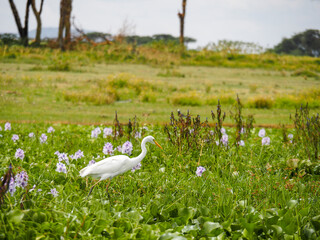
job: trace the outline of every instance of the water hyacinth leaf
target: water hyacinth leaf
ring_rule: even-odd
[[[122,229],[118,228],[114,228],[113,230],[114,230],[113,238],[117,239],[121,238],[124,234],[124,231]]]
[[[296,200],[290,200],[287,204],[288,208],[291,209],[297,205],[298,203],[298,201]]]
[[[195,208],[189,207],[187,208],[180,208],[178,212],[179,217],[181,217],[185,219],[186,221],[190,219],[192,219],[195,214],[197,210]]]
[[[159,240],[168,240],[177,239],[177,237],[181,237],[178,233],[173,233],[167,232],[169,233],[165,233],[160,236]],[[186,239],[187,238],[183,238],[181,239]],[[178,238],[180,239],[182,238]]]
[[[283,229],[279,226],[277,225],[271,225],[271,229],[273,230],[274,236],[275,238],[275,236],[279,236],[283,233]]]
[[[126,215],[129,219],[135,222],[138,222],[144,218],[139,214],[139,212],[135,210],[133,210],[128,212],[127,211]]]
[[[317,236],[317,235],[314,229],[308,228],[304,228],[303,231],[303,235],[304,239],[310,240],[314,240],[318,239]]]
[[[204,223],[203,228],[204,233],[208,234],[212,232],[213,230],[217,229],[221,229],[222,227],[219,223],[215,222],[210,222],[208,221]]]
[[[311,219],[312,226],[313,225],[316,231],[319,231],[320,229],[320,215],[316,216]]]
[[[283,227],[284,232],[290,235],[291,235],[295,234],[298,230],[298,227],[296,223],[294,222],[296,221],[292,221],[290,224]]]
[[[299,212],[302,217],[304,217],[308,216],[310,208],[308,207],[301,209]]]
[[[113,224],[113,227],[120,228],[125,232],[132,232],[133,227],[132,226],[130,222],[128,222],[128,220],[123,218],[119,218],[121,219],[117,219]]]
[[[24,216],[24,214],[21,210],[15,209],[17,210],[12,210],[9,212],[7,214],[8,221],[13,223],[17,224],[21,222]]]

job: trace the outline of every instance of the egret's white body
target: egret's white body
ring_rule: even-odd
[[[106,179],[111,179],[114,177],[132,169],[134,167],[138,165],[146,155],[147,152],[146,145],[147,142],[154,144],[161,148],[162,148],[155,140],[153,136],[147,136],[142,140],[141,147],[142,151],[139,156],[133,158],[129,158],[129,157],[125,155],[121,155],[113,156],[106,158],[92,165],[86,167],[80,170],[80,177],[90,176],[94,178],[100,178],[99,182]],[[90,192],[91,193],[93,186]]]

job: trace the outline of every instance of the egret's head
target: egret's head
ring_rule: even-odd
[[[159,148],[163,149],[158,142],[156,142],[155,138],[152,136],[148,136],[143,139],[145,142],[149,142],[153,144],[156,144]]]

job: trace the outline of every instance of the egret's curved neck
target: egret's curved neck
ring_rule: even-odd
[[[147,152],[146,143],[145,139],[144,138],[141,144],[141,146],[142,152],[136,157],[131,159],[132,163],[134,166],[138,165],[139,162],[145,157]]]

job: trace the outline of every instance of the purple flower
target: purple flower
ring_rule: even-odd
[[[30,132],[28,136],[30,137],[28,138],[32,138],[36,135],[32,132],[31,133]]]
[[[48,194],[52,194],[54,196],[52,197],[57,197],[59,193],[58,192],[55,187],[54,189],[53,187],[53,190],[52,188]]]
[[[110,154],[108,155],[113,155],[114,150],[113,149],[113,145],[109,142],[108,142],[104,145],[103,149],[103,153],[106,155]]]
[[[56,168],[57,166],[56,171],[60,173],[60,172],[67,173],[67,170],[65,164],[64,164],[60,162],[58,164],[57,162]]]
[[[212,130],[211,129],[209,133],[211,134],[209,135],[214,135],[214,131]]]
[[[262,145],[270,145],[270,138],[269,137],[266,137],[262,138]]]
[[[201,166],[200,166],[198,168],[197,166],[196,175],[199,177],[201,177],[203,172],[207,170],[203,167]]]
[[[244,134],[245,133],[245,129],[242,127],[240,131],[240,134]]]
[[[292,140],[293,138],[293,134],[288,134],[288,138]]]
[[[70,155],[70,158],[75,160],[80,159],[83,157],[84,157],[84,155],[83,151],[79,150],[73,155]]]
[[[141,138],[141,132],[137,132],[139,131],[135,132],[135,138]]]
[[[112,128],[104,128],[103,131],[103,137],[106,138],[107,136],[111,136],[112,134]]]
[[[46,134],[42,133],[44,134],[41,134],[40,141],[40,143],[45,143],[47,141],[47,137]]]
[[[224,129],[222,126],[221,130],[220,130],[223,135],[227,134],[226,133],[225,127]]]
[[[23,150],[19,148],[16,150],[15,157],[16,159],[21,158],[19,159],[23,160],[25,155]]]
[[[228,145],[228,134],[227,136],[226,134],[222,136],[221,141],[225,147],[226,146]]]
[[[138,163],[137,166],[134,167],[130,170],[133,172],[135,172],[135,170],[141,169],[141,163]]]
[[[58,154],[57,154],[59,162],[64,161],[68,163],[69,161],[67,153],[62,153],[58,152]]]
[[[37,185],[32,185],[34,186],[28,191],[31,192],[34,190],[35,190],[36,186]]]
[[[217,139],[216,144],[218,147],[219,145],[219,141]]]
[[[245,146],[245,142],[242,140],[241,139],[238,143],[239,146]]]
[[[12,196],[13,196],[16,190],[16,185],[14,179],[15,178],[11,178],[10,180],[9,187],[9,191],[11,195]]]
[[[57,150],[54,154],[58,156],[59,156],[60,152],[58,151]]]
[[[28,183],[28,178],[29,180],[27,173],[24,171],[22,171],[16,175],[15,179],[15,183],[17,187],[21,187],[24,188],[26,187]]]
[[[96,163],[96,161],[92,159],[91,162],[90,160],[88,166],[90,166]]]
[[[48,133],[53,133],[55,130],[51,125],[47,130]]]
[[[13,134],[12,139],[15,143],[17,140],[19,140],[19,136],[15,134]]]
[[[2,127],[0,125],[0,131],[2,131]]]
[[[131,142],[130,141],[126,141],[122,146],[122,153],[124,154],[128,154],[130,156],[132,152],[133,148],[133,146]]]
[[[262,128],[259,132],[258,134],[260,138],[261,136],[261,138],[265,137],[266,132],[265,129]]]
[[[6,124],[5,122],[5,129],[3,130],[7,131],[11,130],[11,123],[7,122]]]
[[[122,146],[120,145],[118,146],[117,147],[117,151],[122,152]]]
[[[97,138],[101,132],[101,129],[99,127],[95,128],[95,129],[91,131],[91,137],[93,138]]]

